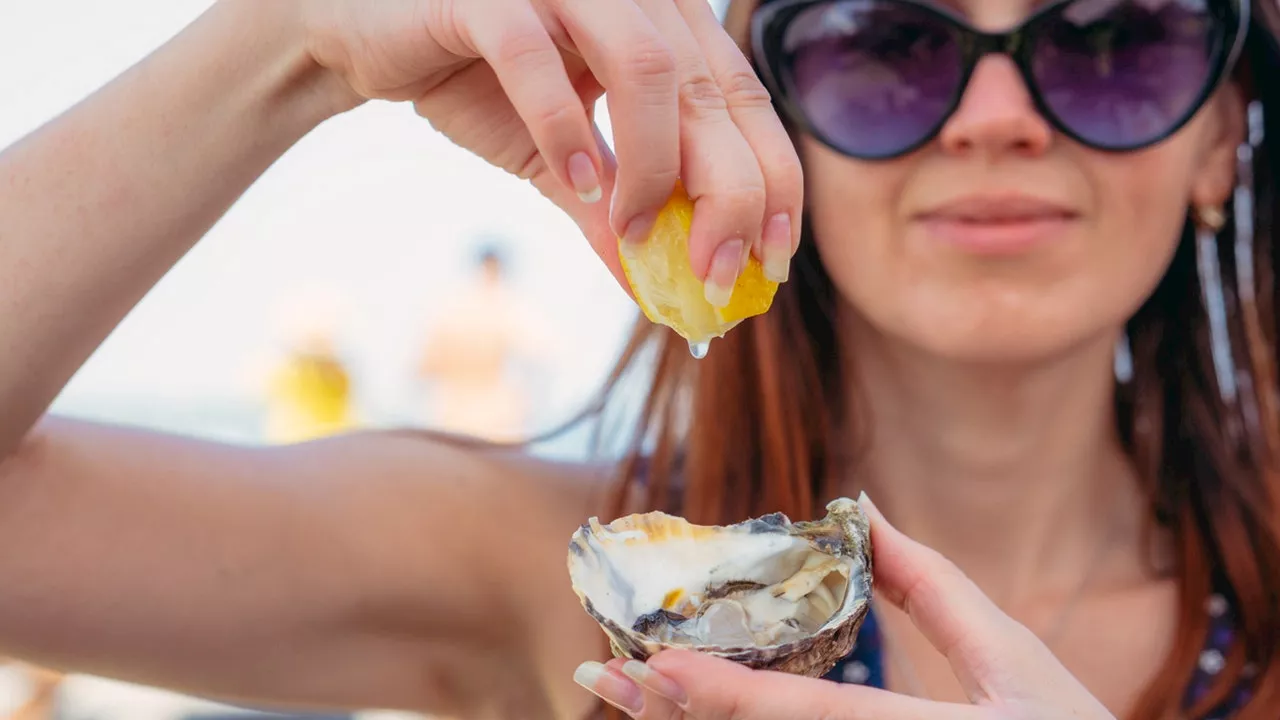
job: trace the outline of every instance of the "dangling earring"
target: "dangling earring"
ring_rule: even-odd
[[[1239,308],[1253,372],[1263,375],[1261,387],[1274,389],[1276,382],[1273,359],[1265,349],[1267,342],[1258,311],[1254,252],[1254,157],[1264,138],[1264,117],[1261,103],[1255,100],[1247,107],[1248,137],[1237,149],[1237,183],[1233,197],[1233,214],[1235,231],[1234,254]],[[1280,428],[1276,428],[1277,401],[1269,392],[1259,398],[1254,392],[1250,374],[1245,374],[1241,377],[1243,397],[1258,401],[1244,403],[1242,409],[1247,427],[1267,439],[1268,445],[1273,445]],[[1273,457],[1280,457],[1280,447],[1268,447]]]
[[[1226,311],[1226,303],[1219,263],[1218,248],[1218,236],[1225,224],[1225,216],[1221,208],[1202,206],[1194,209],[1193,218],[1196,228],[1196,255],[1203,301],[1209,321],[1211,353],[1220,393],[1224,401],[1233,402],[1237,396],[1237,387],[1235,377],[1235,364],[1231,346]]]
[[[1133,380],[1133,366],[1132,347],[1127,329],[1123,329],[1115,344],[1113,359],[1113,369],[1116,381],[1123,385]]]
[[[1260,102],[1254,101],[1248,106],[1248,138],[1237,147],[1237,182],[1233,195],[1233,215],[1235,230],[1234,252],[1236,264],[1238,292],[1243,299],[1253,300],[1255,295],[1253,246],[1254,240],[1254,184],[1253,161],[1255,152],[1264,138],[1263,109]]]

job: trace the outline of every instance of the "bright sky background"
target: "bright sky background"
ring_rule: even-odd
[[[636,312],[565,215],[526,185],[448,143],[405,105],[372,104],[328,123],[289,152],[152,292],[75,378],[57,407],[63,411],[148,422],[144,408],[206,408],[254,401],[251,379],[265,355],[277,347],[280,311],[289,296],[341,309],[349,356],[358,374],[361,404],[378,417],[399,417],[414,411],[405,383],[425,328],[453,287],[467,279],[473,238],[484,233],[505,236],[513,253],[515,282],[558,324],[561,357],[547,397],[558,413],[570,411],[607,369]],[[0,5],[0,146],[6,146],[89,94],[177,32],[211,3],[207,0],[16,0]]]

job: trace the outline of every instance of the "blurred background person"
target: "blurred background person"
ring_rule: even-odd
[[[268,443],[295,443],[329,436],[357,426],[352,376],[338,348],[335,303],[326,296],[301,294],[290,297],[283,309],[281,321],[285,344],[284,352],[270,372],[265,389],[266,403],[265,438]]]
[[[435,429],[492,440],[520,440],[530,432],[533,399],[528,375],[550,359],[550,348],[557,344],[548,322],[534,310],[533,298],[525,297],[509,283],[509,266],[504,249],[495,241],[482,245],[477,255],[472,282],[459,296],[444,300],[444,310],[431,325],[424,339],[418,367],[419,378],[428,384],[427,423]]]

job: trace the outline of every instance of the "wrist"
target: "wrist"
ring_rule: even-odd
[[[358,107],[365,100],[353,92],[342,78],[317,62],[311,50],[311,41],[306,15],[315,0],[218,0],[214,10],[240,40],[242,50],[259,64],[259,85],[251,90],[265,99],[270,113],[275,117],[305,128],[304,132],[334,116]]]

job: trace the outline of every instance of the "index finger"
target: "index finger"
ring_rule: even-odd
[[[597,79],[602,83],[612,119],[618,170],[610,211],[610,222],[616,236],[647,234],[659,209],[671,194],[680,173],[680,148],[676,55],[666,40],[633,0],[547,0]]]
[[[753,670],[727,660],[685,650],[665,650],[649,660],[647,666],[681,687],[686,697],[680,705],[688,717],[704,720],[793,720],[797,718],[825,718],[829,720],[976,720],[982,716],[977,707],[936,702],[864,686],[839,684],[830,681],[771,671]]]
[[[471,1],[461,6],[472,14],[467,26],[474,47],[489,63],[512,106],[524,122],[550,172],[564,185],[572,188],[582,202],[593,203],[601,198],[601,162],[590,119],[578,92],[569,79],[559,50],[533,7],[524,3],[505,3],[500,9],[492,2]],[[494,15],[503,19],[493,22]]]

